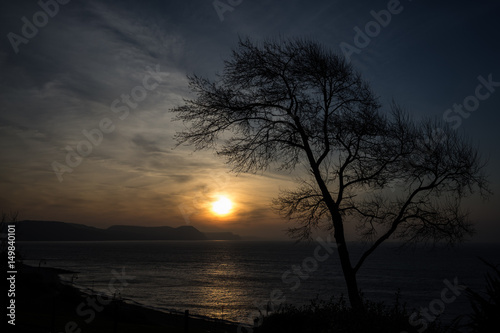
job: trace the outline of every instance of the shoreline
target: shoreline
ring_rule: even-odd
[[[63,282],[59,275],[77,273],[67,270],[49,267],[35,267],[20,263],[18,276],[19,282],[16,300],[17,308],[15,332],[68,332],[72,333],[85,332],[185,332],[187,326],[190,333],[230,333],[237,332],[238,323],[196,315],[166,312],[151,308],[132,300],[110,298],[91,290],[84,291],[73,285]]]
[[[118,301],[131,306],[134,306],[168,315],[179,316],[185,317],[185,311],[178,310],[172,309],[162,309],[158,308],[141,303],[130,298],[120,298]],[[62,284],[75,289],[79,290],[84,296],[91,297],[99,295],[105,298],[110,298],[110,296],[87,287],[66,281],[60,280]],[[220,319],[192,313],[190,312],[188,317],[194,319],[201,320],[212,323],[220,323],[232,326],[245,325],[245,324],[228,320]],[[74,272],[61,269],[62,271],[66,271],[69,273],[58,273],[61,274],[74,274],[80,272]],[[57,268],[54,269],[58,270]]]

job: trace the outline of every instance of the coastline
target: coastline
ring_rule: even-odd
[[[16,298],[17,309],[15,331],[13,326],[9,327],[9,332],[69,332],[73,333],[86,332],[186,332],[186,319],[189,333],[223,332],[228,333],[237,332],[238,323],[189,315],[188,319],[185,314],[167,313],[145,307],[133,301],[111,299],[95,293],[80,290],[76,287],[61,281],[59,274],[73,274],[77,272],[48,267],[35,267],[22,264],[19,268],[17,293]]]

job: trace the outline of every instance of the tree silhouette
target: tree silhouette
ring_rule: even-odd
[[[484,165],[473,146],[440,121],[414,121],[396,104],[391,105],[390,112],[382,113],[377,99],[369,86],[343,57],[310,40],[284,39],[255,43],[249,39],[241,39],[229,60],[224,61],[224,70],[214,81],[194,75],[188,76],[190,88],[197,96],[174,110],[177,120],[185,121],[186,129],[176,134],[177,142],[195,145],[196,150],[211,148],[224,157],[236,172],[256,172],[272,168],[291,170],[299,166],[306,166],[305,177],[296,189],[283,192],[274,202],[274,208],[297,225],[289,230],[292,237],[309,238],[315,228],[332,229],[346,283],[351,306],[363,308],[355,276],[366,258],[383,242],[392,237],[411,242],[445,241],[455,243],[472,234],[472,225],[460,207],[461,199],[478,189],[484,197],[488,194],[487,182],[482,170]],[[355,223],[361,236],[371,244],[354,265],[349,254],[344,228],[345,223]]]

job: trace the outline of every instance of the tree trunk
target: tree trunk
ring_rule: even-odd
[[[346,283],[348,294],[349,300],[353,308],[362,309],[363,307],[362,300],[360,296],[357,281],[356,274],[350,263],[349,254],[345,245],[341,246],[337,243],[338,245],[338,251],[344,276]]]
[[[304,144],[304,148],[314,176],[323,196],[325,202],[330,212],[334,229],[334,237],[336,241],[338,252],[348,292],[348,296],[352,307],[363,311],[363,305],[357,285],[356,274],[351,264],[348,250],[345,239],[342,217],[339,212],[338,207],[331,195],[325,182],[322,177],[313,153],[309,145],[308,138],[299,121],[295,120],[296,125],[302,138]]]
[[[356,273],[353,268],[351,264],[350,258],[345,239],[342,218],[338,212],[332,215],[334,227],[334,237],[336,241],[338,254],[340,260],[343,273],[347,288],[349,300],[353,308],[363,310],[363,305],[362,300],[360,295],[357,282]]]

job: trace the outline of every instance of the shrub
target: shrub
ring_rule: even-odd
[[[473,311],[469,316],[470,322],[465,326],[469,328],[469,331],[474,333],[479,332],[500,332],[500,270],[495,266],[480,258],[485,264],[493,269],[496,275],[492,275],[487,272],[485,277],[486,283],[486,289],[485,293],[480,293],[467,288],[466,292]],[[487,294],[483,296],[480,294]]]
[[[291,305],[286,305],[276,312],[263,318],[262,325],[254,329],[254,333],[296,333],[358,333],[362,332],[379,333],[399,333],[404,332],[413,333],[418,331],[410,325],[408,320],[409,316],[405,305],[400,304],[398,296],[393,306],[388,306],[381,302],[364,301],[364,310],[357,310],[349,307],[345,299],[342,297],[337,300],[333,298],[329,301],[313,300],[310,304],[299,307]],[[427,327],[426,333],[446,332],[438,322],[434,322]]]

